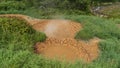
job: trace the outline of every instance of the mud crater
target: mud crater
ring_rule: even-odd
[[[81,30],[82,28],[81,24],[80,23],[68,20],[63,20],[53,19],[55,20],[47,19],[35,19],[28,16],[17,14],[8,14],[4,15],[0,15],[0,17],[14,17],[26,20],[28,24],[32,26],[36,31],[44,32],[47,35],[48,39],[47,37],[46,41],[42,42],[37,42],[35,45],[35,52],[38,54],[40,54],[48,58],[53,59],[55,58],[59,60],[73,61],[78,60],[82,60],[88,62],[90,62],[94,60],[98,57],[99,53],[99,51],[98,44],[100,40],[97,38],[92,39],[87,42],[83,41],[84,40],[80,40],[78,41],[74,39],[74,38],[77,32]]]

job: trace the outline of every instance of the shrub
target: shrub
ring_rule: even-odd
[[[90,32],[84,31],[86,30],[81,30],[80,33],[79,31],[75,37],[77,39],[89,40],[90,39],[94,37],[94,35]]]
[[[14,18],[0,18],[0,32],[1,30],[0,34],[1,32],[0,36],[1,34],[0,39],[1,40],[0,43],[3,45],[0,45],[0,48],[6,48],[10,47],[5,45],[9,44],[16,43],[15,45],[11,45],[15,47],[14,49],[16,50],[27,49],[32,49],[32,46],[29,44],[34,44],[36,42],[40,41],[44,41],[46,38],[45,34],[41,33],[42,32],[37,32],[31,28],[32,27],[28,25],[25,21]],[[20,45],[21,43],[21,46],[16,46],[19,44]]]
[[[8,11],[11,10],[25,10],[26,6],[24,2],[20,1],[3,1],[1,2],[0,3],[0,10]]]

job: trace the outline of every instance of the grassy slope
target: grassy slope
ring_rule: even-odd
[[[70,15],[72,16],[64,16],[64,18],[70,19],[81,22],[82,25],[84,26],[82,31],[79,32],[76,37],[78,39],[89,39],[93,37],[94,36],[96,36],[102,39],[102,40],[99,46],[100,46],[100,55],[98,59],[89,64],[85,64],[81,62],[77,62],[73,64],[64,63],[53,60],[48,60],[39,55],[34,54],[33,51],[33,45],[35,42],[44,40],[45,38],[44,34],[38,33],[32,29],[28,26],[26,28],[26,24],[24,24],[24,21],[12,18],[0,18],[0,56],[0,67],[3,68],[81,68],[119,68],[120,66],[120,57],[119,59],[120,53],[119,55],[120,47],[120,29],[116,27],[115,21],[111,20],[107,20],[100,18],[99,18],[92,16],[76,16]],[[22,24],[24,25],[21,25]]]
[[[34,30],[23,21],[18,19],[12,18],[0,18],[0,68],[20,68],[27,64],[29,64],[33,61],[34,62],[33,60],[37,60],[37,56],[36,58],[35,55],[33,52],[33,44],[34,44],[38,41],[44,41],[46,37],[45,34],[38,32],[37,32]]]

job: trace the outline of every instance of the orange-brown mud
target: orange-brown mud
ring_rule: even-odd
[[[79,59],[84,60],[89,62],[97,58],[99,53],[98,54],[99,50],[99,49],[97,45],[98,45],[99,40],[97,39],[98,38],[92,39],[91,40],[87,42],[83,41],[76,41],[75,39],[71,38],[65,38],[60,40],[53,38],[48,38],[46,41],[41,43],[42,42],[39,42],[37,43],[35,48],[37,53],[39,54],[43,54],[45,57],[52,58],[60,58],[58,59],[63,60],[70,61],[81,60]]]

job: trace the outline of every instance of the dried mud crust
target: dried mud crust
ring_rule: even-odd
[[[77,32],[81,30],[82,28],[81,24],[79,24],[79,23],[68,20],[60,20],[54,19],[56,20],[44,19],[35,19],[28,16],[17,14],[8,14],[4,15],[0,15],[0,17],[14,17],[26,20],[28,24],[32,26],[35,30],[42,32],[44,32],[47,36],[48,37],[45,42],[40,42],[36,43],[35,48],[35,52],[39,54],[41,54],[46,57],[52,59],[56,58],[56,59],[60,60],[73,61],[78,60],[82,60],[88,62],[89,62],[96,59],[98,57],[99,53],[99,51],[98,44],[100,40],[96,38],[90,40],[86,42],[81,40],[78,41],[74,39],[75,36]]]
[[[41,54],[42,54],[46,57],[55,59],[53,58],[55,58],[59,60],[73,61],[77,60],[81,60],[89,62],[97,58],[99,53],[99,50],[98,45],[99,39],[95,38],[96,39],[91,39],[91,40],[87,42],[83,41],[76,41],[75,39],[71,38],[60,39],[60,40],[53,38],[48,38],[46,41],[41,43],[41,42],[36,43],[35,48],[36,53]]]
[[[39,23],[33,25],[33,27],[35,30],[44,32],[47,36],[47,37],[52,38],[62,39],[65,38],[74,38],[74,37],[76,33],[77,32],[81,29],[81,25],[78,23],[68,20],[59,20],[55,19],[57,20],[44,20]]]

